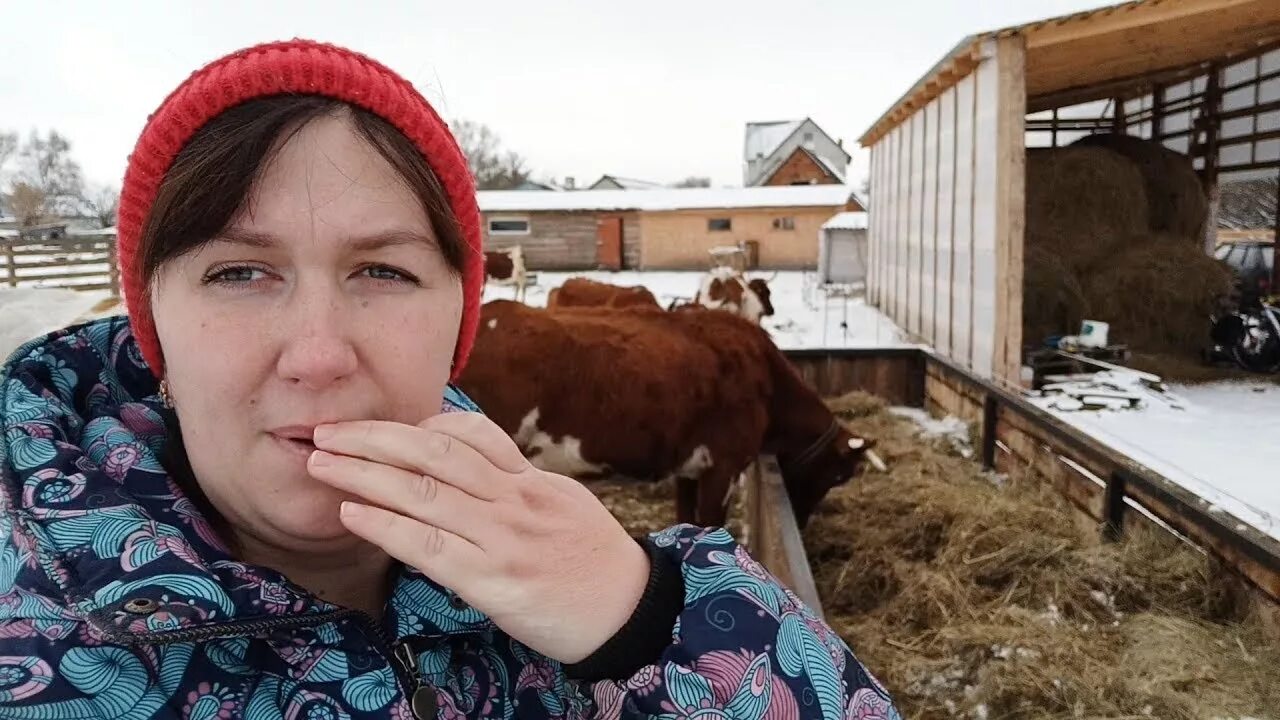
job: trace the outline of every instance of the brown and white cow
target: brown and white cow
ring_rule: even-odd
[[[528,275],[524,260],[522,247],[517,245],[507,249],[485,251],[485,268],[486,282],[493,281],[496,285],[511,286],[515,287],[515,298],[523,301],[527,284]]]
[[[761,317],[774,315],[767,283],[763,278],[748,279],[735,269],[728,266],[720,266],[712,269],[703,279],[693,302],[708,308],[725,310],[759,324]]]
[[[667,312],[660,309],[567,308],[554,312],[501,300],[484,304],[478,338],[459,385],[510,435],[537,467],[582,479],[615,475],[640,480],[678,479],[677,521],[723,525],[730,484],[762,453],[776,454],[799,522],[803,524],[827,491],[851,479],[872,442],[851,435],[803,380],[760,327],[729,313],[709,311]]]
[[[620,286],[580,277],[566,279],[559,287],[551,289],[545,306],[550,310],[569,307],[648,307],[659,308],[660,306],[654,295],[644,286]]]

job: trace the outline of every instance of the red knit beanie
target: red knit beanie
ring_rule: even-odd
[[[386,119],[416,145],[445,190],[466,246],[462,270],[463,308],[451,380],[455,380],[462,371],[476,335],[484,273],[480,218],[473,181],[466,159],[444,121],[410,83],[385,66],[361,54],[329,44],[296,39],[259,45],[228,54],[195,72],[163,101],[158,110],[150,117],[128,161],[118,210],[118,254],[124,297],[136,341],[149,367],[158,378],[164,375],[163,358],[151,312],[149,291],[139,264],[138,247],[140,233],[165,174],[182,148],[204,124],[233,106],[252,99],[283,94],[308,94],[328,97],[361,107]]]

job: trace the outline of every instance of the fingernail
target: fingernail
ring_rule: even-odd
[[[332,455],[321,450],[315,450],[310,456],[310,462],[312,466],[319,467],[327,466],[332,464]]]
[[[359,504],[349,501],[343,501],[340,506],[340,516],[344,518],[352,518],[357,516],[361,511],[361,507]]]
[[[332,425],[318,425],[313,431],[313,442],[322,442],[331,439],[336,433],[336,428]]]

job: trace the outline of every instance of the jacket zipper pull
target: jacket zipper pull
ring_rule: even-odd
[[[439,708],[434,688],[422,682],[415,655],[407,642],[403,642],[395,646],[393,653],[393,658],[401,667],[410,680],[409,694],[411,710],[417,720],[432,720],[437,717]]]

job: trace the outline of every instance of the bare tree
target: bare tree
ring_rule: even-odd
[[[42,190],[25,182],[18,181],[14,183],[8,197],[10,207],[21,225],[25,227],[40,223],[47,214],[47,198]]]
[[[15,154],[18,147],[18,136],[16,132],[8,131],[10,132],[0,132],[0,172],[4,167]]]
[[[671,186],[673,187],[680,188],[703,188],[711,186],[711,178],[702,176],[689,176]]]
[[[1240,230],[1271,229],[1276,227],[1278,189],[1280,189],[1280,177],[1268,177],[1235,182],[1225,182],[1219,185],[1218,225],[1223,228]]]
[[[476,179],[478,190],[494,190],[511,189],[519,186],[531,177],[531,172],[522,156],[513,151],[502,149],[500,138],[488,126],[475,121],[460,119],[451,123],[451,129],[468,160],[471,171]]]
[[[34,130],[20,152],[20,167],[16,180],[39,190],[44,196],[44,215],[70,215],[80,211],[84,203],[84,186],[79,165],[71,156],[70,142],[55,130],[51,130],[44,139]]]
[[[100,185],[95,188],[85,200],[85,206],[90,213],[97,221],[102,228],[112,227],[116,224],[119,201],[119,190],[109,185]]]

